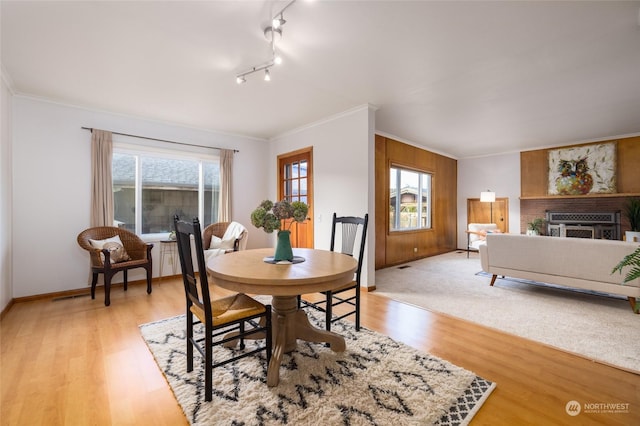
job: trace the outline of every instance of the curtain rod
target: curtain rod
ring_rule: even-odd
[[[119,135],[132,137],[156,141],[180,145],[196,147],[214,149],[224,149],[226,148],[213,147],[194,144],[190,144],[186,143],[167,140],[142,136],[111,131],[110,133]],[[92,131],[95,129],[93,128],[85,127],[81,127],[81,129]],[[234,154],[240,151],[236,149],[233,149]]]

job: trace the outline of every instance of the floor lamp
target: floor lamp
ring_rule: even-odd
[[[480,199],[481,202],[489,202],[491,203],[490,207],[491,223],[495,223],[493,221],[493,213],[492,208],[496,198],[495,196],[495,192],[493,192],[489,190],[485,191],[487,192],[481,192]]]

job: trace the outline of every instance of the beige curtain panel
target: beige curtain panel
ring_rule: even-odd
[[[232,195],[231,191],[232,187],[232,175],[234,150],[230,150],[224,149],[220,151],[220,194],[218,218],[218,222],[227,222],[231,221],[232,214],[231,209],[232,199]]]
[[[102,226],[114,226],[114,207],[112,183],[112,154],[113,150],[112,137],[112,133],[107,131],[92,129],[91,150],[92,185],[91,202],[91,227]]]

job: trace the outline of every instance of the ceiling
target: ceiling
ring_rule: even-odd
[[[1,1],[1,54],[3,74],[14,93],[85,107],[229,133],[267,139],[368,103],[376,107],[376,131],[458,158],[525,150],[640,133],[640,1],[497,2],[369,1],[296,1],[284,12],[283,38],[278,45],[285,62],[271,70],[271,82],[263,82],[261,72],[248,76],[246,84],[236,85],[235,75],[270,59],[270,48],[262,30],[289,1],[99,2]]]

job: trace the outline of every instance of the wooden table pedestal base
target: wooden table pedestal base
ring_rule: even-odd
[[[268,367],[267,382],[267,386],[277,386],[279,381],[279,370],[282,360],[283,353],[288,353],[295,350],[297,346],[297,339],[319,343],[329,343],[331,349],[335,352],[342,352],[347,348],[343,337],[335,333],[319,329],[310,324],[305,311],[297,309],[297,296],[273,296],[272,302],[273,314],[273,330],[274,342],[272,355],[270,363]]]

